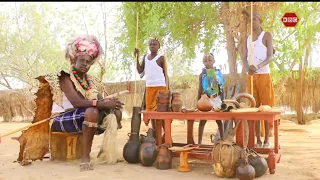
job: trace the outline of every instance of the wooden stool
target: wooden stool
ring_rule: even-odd
[[[82,133],[80,134],[72,134],[60,132],[51,132],[51,139],[50,144],[51,150],[51,160],[60,160],[64,161],[69,160],[73,160],[81,158],[82,152]]]
[[[192,150],[198,147],[188,147],[188,144],[187,146],[181,147],[174,147],[168,148],[172,151],[180,152],[180,165],[177,170],[181,172],[188,172],[192,170],[188,163],[188,153]]]

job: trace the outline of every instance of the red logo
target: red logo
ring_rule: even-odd
[[[296,14],[297,13],[285,13],[281,20],[282,20],[283,23],[285,27],[295,27],[299,21],[299,19]]]

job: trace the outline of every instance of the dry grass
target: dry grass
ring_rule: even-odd
[[[32,93],[25,89],[13,90],[1,91],[0,96],[0,117],[2,116],[5,121],[15,121],[19,118],[24,120],[31,119],[32,114],[27,110],[33,110],[35,105],[31,97]],[[110,94],[124,90],[130,89],[130,93],[119,96],[120,100],[125,103],[124,110],[129,117],[131,117],[132,107],[137,106],[141,106],[145,89],[145,81],[137,81],[136,85],[134,82],[126,82],[110,83],[105,85],[104,89]],[[320,93],[320,83],[318,79],[320,79],[320,74],[319,70],[310,70],[305,73],[305,79],[303,89],[304,98],[302,103],[305,111],[316,113],[320,110],[320,101],[317,97]],[[179,92],[182,94],[183,106],[190,108],[196,107],[198,86],[198,75],[187,75],[189,76],[175,77],[170,78],[171,90]],[[297,72],[294,72],[292,76],[284,83],[284,87],[275,86],[276,98],[276,106],[285,106],[292,110],[295,110],[296,100],[297,76]],[[232,83],[228,75],[224,75],[226,83],[225,88],[225,92],[227,86]],[[133,99],[135,86],[137,87],[136,94],[136,103]]]

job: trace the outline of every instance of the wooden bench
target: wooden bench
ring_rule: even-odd
[[[50,151],[51,155],[50,159],[53,160],[67,161],[71,160],[80,159],[82,155],[82,151],[83,135],[82,133],[77,134],[73,134],[60,132],[51,132],[50,147]]]

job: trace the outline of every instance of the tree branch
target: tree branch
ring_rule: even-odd
[[[6,84],[6,85],[1,82],[1,84],[5,86],[9,89],[12,89],[11,85],[9,83],[6,78],[1,71],[1,75],[4,80]]]
[[[36,113],[28,108],[27,107],[21,100],[19,96],[16,94],[15,94],[21,106],[28,111],[28,112],[32,114],[33,117],[35,114]]]
[[[84,16],[83,11],[81,11],[82,17],[86,30],[87,34],[89,34],[86,22]]]

